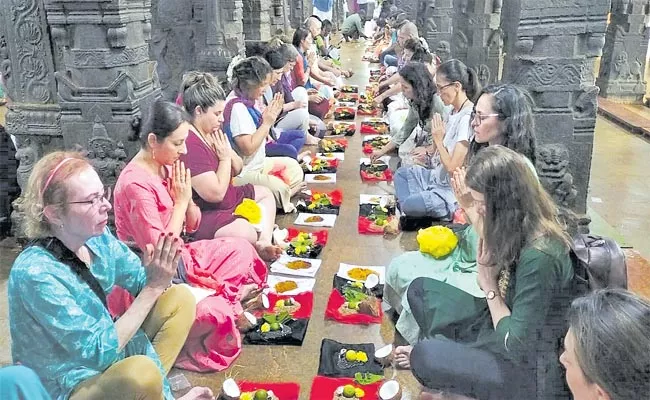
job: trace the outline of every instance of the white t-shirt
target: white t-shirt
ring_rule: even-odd
[[[230,122],[230,127],[233,139],[241,135],[251,135],[255,133],[257,129],[257,127],[246,106],[242,103],[238,103],[233,106]],[[241,173],[252,171],[260,172],[264,169],[265,151],[265,140],[251,156],[244,156],[236,144],[235,145],[235,149],[242,158],[244,165]]]

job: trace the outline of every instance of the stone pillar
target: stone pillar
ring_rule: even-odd
[[[70,148],[76,146],[87,149],[88,155],[106,184],[114,183],[128,155],[133,155],[137,144],[126,141],[139,126],[141,110],[146,110],[159,95],[159,91],[154,62],[149,61],[149,44],[151,29],[151,3],[147,0],[125,2],[120,0],[102,1],[89,1],[43,0],[52,37],[57,65],[55,75],[58,88],[58,99],[61,110],[60,126],[63,132],[63,147]]]
[[[460,60],[477,71],[482,85],[498,82],[501,69],[503,44],[500,23],[502,5],[501,0],[476,0],[472,2],[468,0],[456,0],[454,7],[455,11],[453,22],[453,33],[451,45],[451,56]]]
[[[245,40],[266,41],[270,39],[271,33],[271,16],[273,13],[272,4],[272,0],[243,0],[242,5],[243,3],[243,27]]]
[[[209,71],[224,79],[228,64],[234,55],[243,53],[244,48],[243,29],[243,7],[242,0],[156,0],[153,5],[152,36],[150,54],[150,58],[156,61],[158,74],[163,95],[169,100],[173,100],[176,96],[184,73],[191,70],[200,70]]]
[[[558,204],[572,209],[582,215],[586,214],[586,202],[590,173],[598,94],[593,71],[595,60],[601,54],[604,43],[610,0],[575,0],[567,1],[545,0],[506,0],[503,7],[507,49],[503,77],[505,82],[517,84],[527,88],[535,100],[536,129],[541,147],[538,156],[538,167],[540,179]]]
[[[302,0],[288,0],[290,5],[290,19],[291,27],[295,29],[302,26],[306,18],[311,14],[312,8],[312,4],[310,1],[307,5],[306,2]]]
[[[418,19],[418,14],[420,7],[420,3],[426,0],[395,0],[395,4],[398,9],[403,10],[406,14],[409,20],[417,23]],[[423,28],[418,25],[419,30]]]
[[[600,65],[599,76],[596,83],[600,89],[600,95],[617,101],[642,104],[646,88],[644,77],[648,44],[648,30],[645,24],[645,20],[650,14],[650,3],[646,0],[612,0],[610,23],[607,29],[605,45]]]
[[[6,116],[6,131],[16,137],[18,146],[16,156],[19,162],[17,177],[20,188],[24,188],[35,162],[44,154],[54,149],[63,147],[63,133],[61,127],[61,110],[57,103],[57,91],[54,73],[55,69],[55,61],[52,51],[50,32],[48,32],[45,11],[42,2],[35,0],[0,0],[0,69],[6,88],[6,95],[13,100],[8,108]],[[14,227],[18,226],[19,216],[13,212]]]
[[[419,31],[420,36],[425,38],[429,46],[430,50],[440,57],[442,61],[446,61],[452,57],[451,51],[452,29],[452,20],[454,13],[454,0],[420,0],[416,21]]]

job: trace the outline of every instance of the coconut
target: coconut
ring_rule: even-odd
[[[378,275],[373,273],[368,275],[364,283],[365,288],[369,290],[371,290],[376,287],[379,283],[380,280]]]
[[[230,378],[223,382],[221,397],[225,400],[239,400],[240,396],[241,396],[241,392],[237,384],[234,379]]]
[[[290,246],[288,240],[287,242],[288,234],[288,230],[286,229],[280,229],[276,228],[273,233],[273,236],[272,234],[274,244],[284,249],[285,249]]]
[[[379,398],[382,400],[400,400],[402,396],[402,391],[400,386],[398,382],[394,380],[386,381],[380,388],[379,393]]]
[[[248,310],[269,309],[270,303],[267,294],[261,293],[254,298],[250,300],[244,305],[244,309]]]
[[[393,356],[393,344],[389,344],[375,351],[375,358],[384,368],[391,364]]]

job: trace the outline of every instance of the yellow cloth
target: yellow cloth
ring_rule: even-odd
[[[450,254],[456,247],[458,243],[458,239],[455,233],[449,228],[442,226],[433,226],[428,228],[419,230],[417,236],[417,240],[420,247],[420,251],[423,253],[429,254],[435,258],[443,258]]]

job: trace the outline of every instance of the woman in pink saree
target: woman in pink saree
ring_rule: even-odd
[[[188,116],[179,106],[159,100],[155,102],[141,129],[141,149],[121,173],[116,184],[114,206],[118,238],[124,241],[133,241],[141,248],[164,232],[173,232],[177,235],[197,229],[201,218],[200,209],[192,202],[191,174],[179,160],[180,155],[186,152],[185,140],[189,130]],[[197,317],[183,350],[177,360],[177,367],[198,371],[223,370],[233,362],[241,351],[240,328],[245,325],[244,304],[256,296],[265,284],[267,273],[266,265],[249,242],[241,238],[216,238],[185,243],[181,250],[181,261],[173,283],[186,283],[192,286],[210,289],[215,293],[200,300],[197,305]],[[111,307],[116,310],[124,299],[118,293],[111,296]]]

